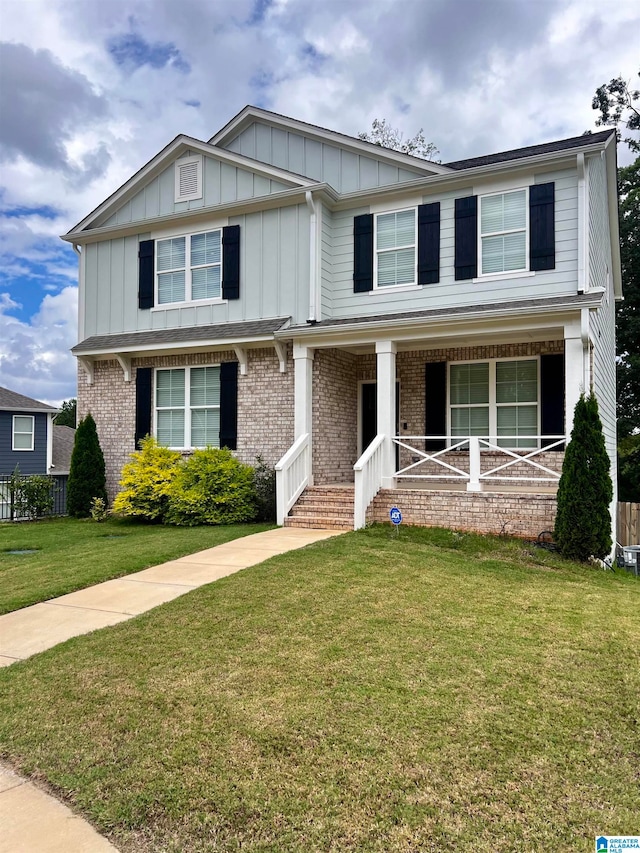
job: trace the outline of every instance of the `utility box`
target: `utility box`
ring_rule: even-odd
[[[638,577],[640,574],[640,545],[624,546],[623,549],[623,553],[625,568],[630,571],[631,571]]]

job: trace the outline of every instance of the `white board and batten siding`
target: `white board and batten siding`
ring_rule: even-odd
[[[555,217],[556,261],[555,270],[537,272],[533,275],[456,281],[454,266],[455,238],[454,212],[456,199],[478,193],[478,186],[416,198],[415,204],[441,202],[440,249],[440,282],[414,289],[394,291],[392,286],[365,293],[353,293],[353,221],[355,216],[370,212],[368,207],[334,212],[331,218],[332,244],[333,250],[331,263],[323,262],[323,289],[331,293],[330,309],[334,318],[366,316],[396,312],[444,308],[529,298],[575,294],[577,290],[578,205],[577,198],[577,175],[574,169],[535,175],[535,183],[555,182]]]
[[[220,161],[203,155],[202,198],[185,201],[175,202],[175,167],[173,163],[150,182],[105,221],[103,225],[122,225],[216,205],[265,196],[290,189],[290,185]]]
[[[225,146],[229,150],[242,155],[320,182],[326,182],[339,192],[346,193],[413,180],[424,175],[424,169],[418,168],[414,171],[387,163],[377,159],[291,131],[287,131],[255,121]]]
[[[152,231],[88,244],[84,247],[85,258],[84,336],[114,334],[123,332],[205,325],[291,315],[295,322],[304,322],[307,317],[309,293],[309,212],[305,203],[230,217],[223,224],[240,225],[240,299],[198,304],[159,306],[149,310],[139,310],[138,305],[138,241],[156,237]],[[197,232],[220,226],[220,220],[208,222],[198,223]],[[175,230],[171,233],[177,236],[188,231]]]

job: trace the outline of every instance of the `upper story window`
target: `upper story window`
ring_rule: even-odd
[[[375,277],[376,287],[386,287],[398,285],[416,285],[416,243],[417,223],[416,208],[377,215],[375,226],[375,250],[376,270]]]
[[[480,197],[480,270],[482,275],[514,271],[523,271],[528,269],[527,242],[528,218],[528,201],[526,188],[518,190]]]
[[[35,418],[31,415],[13,415],[12,443],[12,450],[17,451],[34,451]]]
[[[220,399],[221,393],[220,366],[156,369],[155,408],[155,431],[158,443],[176,449],[201,448],[208,446],[220,447]]]
[[[204,233],[170,238],[156,241],[157,305],[170,303],[221,298],[222,230],[217,229]]]
[[[187,201],[202,198],[202,168],[203,160],[201,155],[195,155],[175,161],[175,202]]]
[[[539,377],[538,358],[533,359],[493,360],[482,362],[454,363],[450,365],[449,382],[451,436],[482,436],[497,437],[497,443],[501,446],[513,448],[536,447],[539,421]]]

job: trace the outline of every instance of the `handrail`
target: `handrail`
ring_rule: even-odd
[[[298,438],[275,466],[276,476],[276,498],[277,524],[283,526],[284,520],[302,492],[310,484],[311,470],[311,451],[309,434],[305,433]]]
[[[560,450],[567,441],[567,437],[563,435],[521,435],[475,436],[425,435],[419,436],[394,436],[392,440],[395,445],[409,451],[420,458],[397,471],[394,476],[399,479],[456,480],[466,481],[468,491],[480,491],[482,481],[510,481],[544,483],[558,483],[561,474],[537,461],[533,457],[551,450]],[[509,460],[484,472],[481,471],[481,450],[504,454]],[[443,456],[459,450],[468,451],[468,470],[449,464]],[[447,442],[444,448],[431,453],[414,446],[408,442],[435,441]],[[531,477],[507,470],[520,462],[541,473]],[[433,463],[446,470],[428,474],[418,473],[418,469],[425,463]],[[505,448],[499,443],[504,441],[531,442],[534,446]]]
[[[378,433],[354,465],[354,529],[356,530],[364,527],[366,522],[366,512],[369,505],[382,486],[382,478],[384,445],[386,436]]]

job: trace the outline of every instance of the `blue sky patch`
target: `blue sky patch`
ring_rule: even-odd
[[[255,0],[252,11],[247,21],[247,25],[256,25],[261,23],[264,19],[268,10],[273,4],[273,0]]]
[[[327,60],[328,56],[319,51],[309,42],[305,42],[300,50],[301,57],[309,69],[315,72],[320,70]]]
[[[196,99],[192,99],[194,100],[184,100],[183,103],[187,106],[198,108],[201,106],[201,102]]]
[[[107,49],[117,65],[127,68],[136,69],[146,65],[158,69],[171,65],[177,70],[185,74],[190,72],[191,67],[174,43],[148,42],[139,33],[131,32],[112,37],[107,43]]]
[[[51,206],[45,205],[38,207],[34,207],[18,206],[5,209],[1,211],[3,217],[10,218],[21,218],[31,216],[39,216],[43,218],[53,220],[60,216],[62,212]]]

